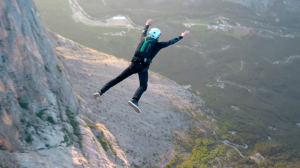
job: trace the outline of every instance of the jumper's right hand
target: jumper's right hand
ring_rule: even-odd
[[[186,31],[182,33],[181,36],[184,37],[190,33],[190,31],[186,30],[184,30]]]
[[[148,19],[146,23],[146,25],[151,26],[152,24],[152,19]]]

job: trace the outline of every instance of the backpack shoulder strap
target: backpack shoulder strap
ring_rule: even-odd
[[[145,49],[148,43],[151,42],[156,41],[156,39],[152,39],[152,38],[147,40],[146,36],[144,39],[144,42],[140,50],[140,52],[144,52]]]

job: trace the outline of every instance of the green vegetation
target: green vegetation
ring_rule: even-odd
[[[288,168],[299,167],[300,163],[299,155],[297,154],[292,150],[288,148],[284,145],[278,142],[272,141],[270,142],[265,142],[256,144],[254,150],[260,153],[265,157],[265,161],[258,165],[259,168],[270,167],[281,167]]]
[[[171,161],[165,165],[165,168],[173,168],[178,166],[185,161],[186,157],[184,155],[180,154],[175,154]]]
[[[226,145],[222,145],[218,142],[211,138],[205,138],[204,139],[205,135],[195,124],[190,127],[188,134],[179,136],[175,144],[175,148],[178,152],[169,163],[165,165],[165,168],[174,168],[172,167],[181,168],[198,167],[205,168],[212,167],[213,165],[218,163],[218,158],[225,157],[227,150],[228,152],[228,148]]]
[[[67,142],[69,142],[69,137],[70,136],[66,135],[64,137],[64,141],[63,139],[62,143]]]
[[[108,151],[108,142],[107,141],[103,136],[100,140],[99,138],[99,142],[100,142],[102,146],[105,151]]]
[[[73,132],[74,134],[78,139],[77,143],[81,146],[79,147],[82,147],[82,134],[80,132],[79,123],[76,121],[75,114],[68,109],[67,108],[66,114],[72,127],[73,127]]]
[[[60,65],[57,64],[56,66],[59,72],[62,72],[62,67],[61,69]]]
[[[42,109],[40,112],[36,113],[36,116],[42,119],[42,117],[47,109]]]
[[[37,113],[36,112],[36,116],[43,120],[43,115],[46,113],[44,112],[48,109],[43,109]],[[52,116],[47,116],[47,118],[45,120],[52,124],[55,124],[55,122]]]
[[[177,168],[191,167],[195,167],[200,166],[201,168],[210,167],[215,163],[217,162],[217,158],[221,156],[225,156],[227,147],[224,145],[222,145],[218,147],[216,142],[214,140],[208,139],[197,139],[195,145],[192,150],[192,152],[189,156],[183,163],[176,167],[179,167]]]
[[[133,162],[131,166],[133,166],[133,168],[143,168],[141,166],[134,163]]]
[[[110,150],[113,154],[114,155],[116,156],[117,154],[115,150],[113,148],[110,142],[106,140],[107,139],[103,136],[103,132],[101,135],[102,136],[97,136],[98,141],[99,141],[103,148],[107,153],[108,149],[110,149]]]
[[[227,163],[231,163],[230,166],[236,168],[246,167],[263,168],[276,167],[289,168],[293,168],[297,167],[300,163],[299,155],[298,155],[293,151],[287,148],[283,145],[277,142],[273,141],[270,142],[266,142],[255,145],[255,149],[252,153],[258,152],[264,156],[264,161],[259,163],[257,163],[253,160],[247,157],[248,158],[242,158],[235,152],[230,155],[231,156],[226,159]]]
[[[19,98],[17,100],[21,108],[24,109],[28,110],[29,109],[28,104],[28,103]]]
[[[177,167],[176,168],[200,167],[205,168],[211,167],[215,165],[238,168],[243,167],[253,167],[257,168],[276,167],[287,167],[291,168],[296,167],[300,164],[300,156],[294,150],[279,142],[273,141],[266,141],[258,143],[252,148],[246,149],[246,150],[242,148],[238,149],[247,157],[241,157],[237,151],[232,148],[218,142],[213,139],[209,138],[204,138],[204,134],[199,128],[199,127],[194,124],[190,127],[188,134],[182,135],[178,137],[175,146],[175,150],[179,152],[173,157],[173,159],[164,167],[169,168]],[[240,144],[241,136],[237,135],[227,134],[222,134],[222,139],[227,139],[232,142]],[[261,154],[264,158],[264,161],[258,163],[249,157],[257,153]],[[228,124],[231,122],[229,122],[221,127],[220,128],[228,130],[232,130],[236,126]],[[204,121],[205,115],[197,115],[194,119]],[[213,123],[209,122],[205,123],[214,127],[215,127]],[[255,134],[253,134],[254,138],[255,140]]]
[[[19,105],[22,107],[20,108],[26,109],[30,109],[28,107],[28,103],[24,102],[19,102]]]
[[[52,124],[55,124],[55,122],[53,118],[54,117],[49,116],[46,118],[46,122],[47,121]]]
[[[48,72],[50,72],[49,68],[45,65],[44,64],[44,69]]]
[[[92,128],[93,129],[97,129],[97,126],[94,124],[85,124],[82,126]]]
[[[113,148],[110,142],[108,140],[108,144],[112,153],[116,156],[117,154],[115,150]]]
[[[31,143],[33,140],[31,135],[29,134],[28,134],[25,139],[25,140],[27,143]]]

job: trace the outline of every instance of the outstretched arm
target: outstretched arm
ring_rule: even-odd
[[[171,40],[163,42],[158,42],[158,45],[162,48],[168,47],[168,46],[176,43],[182,39],[182,38],[186,36],[190,33],[187,29],[186,31],[180,34],[182,35]]]
[[[146,37],[147,35],[148,28],[152,25],[152,19],[148,19],[146,23],[145,27],[142,34],[142,37]]]

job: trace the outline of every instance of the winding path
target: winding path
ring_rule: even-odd
[[[106,27],[128,28],[137,29],[141,29],[138,27],[134,27],[132,24],[131,20],[126,15],[125,19],[120,20],[108,19],[99,19],[93,18],[86,13],[83,9],[78,3],[77,0],[69,0],[69,2],[71,9],[73,13],[73,18],[76,22],[80,22],[84,24],[89,26]],[[106,6],[105,0],[102,0],[105,6]]]
[[[222,85],[224,89],[224,85],[225,83],[228,84],[234,85],[247,90],[249,92],[251,92],[251,90],[241,85],[228,81],[222,81],[219,79],[221,78],[217,79],[217,81],[219,84],[220,85],[221,83],[221,87]]]
[[[222,143],[233,148],[238,152],[241,157],[245,157],[239,150],[237,147],[243,148],[245,149],[249,148],[247,147],[249,146],[242,141],[243,142],[245,146],[239,145],[240,144],[235,144],[227,140],[219,140],[215,132],[215,131],[213,132],[217,141]]]
[[[287,57],[285,61],[275,61],[273,62],[269,60],[266,58],[264,59],[270,63],[275,65],[280,64],[285,64],[290,63],[295,59],[299,59],[300,57],[300,55],[291,55],[293,56],[289,56],[288,59]]]
[[[241,67],[239,71],[241,71],[243,69],[244,63],[247,63],[243,61],[241,61]]]
[[[104,5],[105,7],[106,5],[105,0],[102,0]]]

